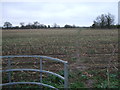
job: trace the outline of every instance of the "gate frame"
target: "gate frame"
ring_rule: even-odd
[[[8,62],[7,66],[8,64],[8,69],[4,70],[0,70],[0,72],[8,72],[8,79],[9,83],[0,84],[0,86],[12,85],[19,84],[35,84],[40,86],[44,86],[55,89],[58,89],[50,85],[42,83],[42,73],[46,73],[51,74],[58,77],[63,80],[64,80],[64,88],[68,88],[68,62],[66,61],[64,61],[60,59],[50,57],[46,56],[34,55],[9,55],[7,56],[0,56],[0,58],[8,58]],[[11,69],[11,60],[12,58],[16,58],[17,57],[26,57],[35,58],[39,58],[40,60],[40,70],[38,69],[28,69],[24,68],[20,69]],[[40,83],[36,82],[11,82],[11,73],[9,73],[13,71],[31,71],[40,72]],[[60,62],[64,64],[64,77],[56,73],[48,71],[42,69],[42,59],[48,59],[54,61]]]

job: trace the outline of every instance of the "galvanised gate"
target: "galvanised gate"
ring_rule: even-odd
[[[8,69],[4,70],[1,70],[0,72],[7,72],[8,74],[8,80],[9,82],[8,83],[4,83],[0,84],[0,86],[5,86],[9,85],[12,86],[10,85],[23,84],[32,84],[39,85],[41,87],[42,86],[44,86],[55,89],[58,89],[53,86],[43,83],[42,82],[42,73],[46,73],[51,74],[58,77],[63,80],[64,80],[64,88],[68,88],[68,62],[66,61],[64,61],[60,59],[50,57],[37,55],[11,55],[9,56],[0,56],[1,60],[3,58],[7,58],[8,59],[8,63],[7,66],[8,64]],[[14,58],[18,57],[17,58],[23,57],[36,58],[38,58],[40,61],[40,69],[31,69],[27,68],[26,70],[26,68],[18,69],[11,69],[11,60]],[[40,80],[39,81],[41,82],[11,82],[11,73],[9,73],[14,71],[31,71],[40,72]],[[64,64],[64,77],[56,73],[48,71],[42,69],[43,65],[42,64],[42,59],[46,59],[62,63]]]

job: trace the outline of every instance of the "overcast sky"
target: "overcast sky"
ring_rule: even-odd
[[[55,22],[56,23],[61,26],[65,26],[63,25],[68,24],[72,25],[74,24],[78,26],[91,26],[93,22],[97,16],[103,14],[107,14],[108,12],[114,15],[115,17],[115,22],[117,25],[118,19],[118,2],[114,1],[110,2],[87,2],[89,1],[83,2],[68,2],[70,1],[64,2],[47,2],[49,1],[43,2],[32,2],[29,1],[25,2],[2,2],[2,21],[0,26],[3,25],[4,22],[8,21],[12,23],[14,27],[16,25],[21,25],[18,23],[23,22],[25,22],[25,24],[32,23],[36,21],[40,22],[39,23],[48,25],[48,24],[52,26]]]

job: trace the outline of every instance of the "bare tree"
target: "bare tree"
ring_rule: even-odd
[[[26,25],[24,24],[26,23],[22,22],[20,24],[22,28]]]
[[[37,27],[41,24],[37,21],[35,21],[34,24],[35,27]]]
[[[12,26],[13,25],[9,22],[5,22],[4,25],[5,28],[11,28]]]
[[[108,15],[105,15],[106,20],[106,24],[109,29],[110,27],[110,26],[114,24],[114,16],[112,14],[108,13]]]
[[[48,25],[48,28],[50,28],[50,25]]]
[[[53,27],[56,28],[57,26],[56,22],[55,24],[54,22]]]
[[[35,28],[38,28],[40,25],[41,24],[37,21],[36,20],[33,24],[34,29]]]
[[[97,20],[94,21],[92,26],[95,27],[96,27],[99,28],[97,27],[104,28],[110,28],[111,25],[114,25],[114,15],[113,15],[109,13],[107,14],[102,14],[95,19]]]
[[[60,25],[57,25],[55,22],[53,25],[53,28],[60,28]]]
[[[106,19],[104,14],[103,14],[99,17],[100,19],[100,24],[101,28],[104,28],[106,25]]]

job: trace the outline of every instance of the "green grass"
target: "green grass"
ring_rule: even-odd
[[[42,55],[49,56],[61,59],[69,62],[69,75],[70,73],[69,79],[69,83],[71,88],[79,88],[94,87],[101,88],[112,87],[117,88],[119,80],[118,79],[117,69],[118,67],[118,30],[93,30],[87,29],[89,30],[79,29],[50,29],[44,30],[46,29],[42,29],[38,30],[3,30],[2,33],[2,54],[5,55]],[[55,68],[55,65],[47,63],[46,64],[45,68],[49,67],[47,68],[50,70],[56,71],[60,69],[61,71],[61,66],[58,67],[60,68]],[[109,66],[110,84],[108,87],[108,79],[107,81],[108,76],[106,75],[107,71],[106,71]],[[24,67],[33,67],[33,62],[31,61],[30,60],[29,65],[23,66]],[[60,85],[53,84],[57,87],[63,87]],[[53,77],[53,82],[57,79]],[[88,81],[93,80],[92,84]],[[20,67],[20,65],[16,65],[16,67]],[[3,64],[4,64],[6,63],[4,59]],[[18,61],[14,60],[16,64]],[[112,54],[114,50],[114,55],[112,55]],[[50,68],[50,65],[54,66]],[[5,81],[3,76],[3,82]],[[21,62],[19,60],[19,63],[23,63]],[[50,83],[52,82],[48,82],[46,83]],[[4,66],[3,68],[5,68],[5,65]],[[107,64],[110,63],[110,65]],[[22,77],[22,76],[23,75],[19,76]],[[36,65],[37,66],[40,64]]]
[[[118,75],[119,77],[118,73],[110,73],[110,80],[108,85],[108,81],[105,77],[101,78],[100,74],[99,76],[94,76],[96,77],[92,78],[98,81],[93,85],[97,88],[119,88],[120,86],[119,87],[119,82]],[[106,75],[106,78],[108,73],[104,72],[103,72],[100,72],[105,74],[103,75]]]

